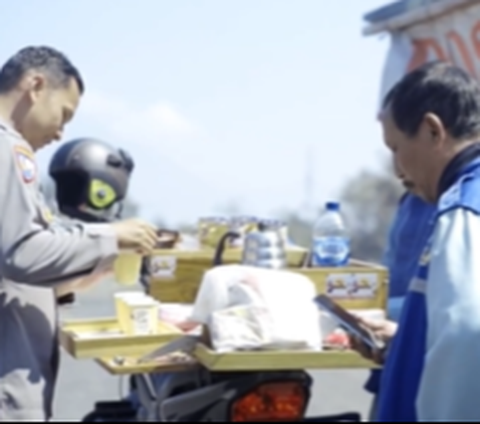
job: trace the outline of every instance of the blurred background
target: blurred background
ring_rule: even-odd
[[[4,60],[21,47],[31,44],[52,45],[65,52],[80,69],[86,82],[86,93],[76,117],[67,128],[65,140],[86,135],[96,137],[129,150],[136,162],[128,210],[169,228],[185,230],[194,226],[198,217],[239,213],[288,219],[292,238],[301,245],[310,242],[311,222],[327,200],[339,200],[347,217],[353,240],[353,255],[361,259],[379,259],[385,240],[386,227],[399,196],[399,188],[391,171],[389,154],[383,145],[376,117],[383,68],[389,45],[388,35],[362,37],[362,15],[383,4],[385,0],[358,0],[350,2],[307,0],[249,0],[235,1],[213,0],[146,0],[60,1],[26,0],[8,3],[5,10],[16,19],[7,19],[0,28],[0,57]],[[55,144],[40,152],[40,162],[44,175]]]

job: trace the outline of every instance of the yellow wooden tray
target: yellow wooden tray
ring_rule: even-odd
[[[204,262],[210,269],[215,253],[215,249],[206,247],[201,247],[203,248],[195,250],[171,249],[156,249],[150,256],[154,257],[159,256],[167,258],[174,257],[178,260],[193,261],[191,262],[197,261]],[[308,250],[300,247],[291,247],[287,249],[287,263],[291,266],[301,266],[303,263],[308,252]],[[223,261],[226,263],[240,263],[242,256],[242,248],[226,248],[222,256]]]
[[[388,292],[388,270],[380,265],[356,260],[351,260],[348,266],[339,268],[305,268],[299,266],[306,254],[303,250],[298,253],[298,266],[290,266],[287,270],[299,273],[308,277],[315,283],[317,294],[327,294],[346,309],[385,309]],[[176,263],[176,268],[171,277],[155,277],[151,279],[150,292],[151,296],[165,303],[194,303],[204,272],[211,268],[211,258],[204,253],[191,252],[187,255],[184,251]],[[240,253],[231,249],[225,252],[226,263],[240,263]],[[357,281],[359,288],[356,292],[351,289],[353,280]],[[167,258],[167,252],[164,257],[160,254],[159,258]],[[165,264],[172,263],[165,259]]]
[[[119,323],[116,318],[104,318],[102,319],[74,320],[65,322],[61,324],[60,335],[61,344],[67,352],[77,359],[92,358],[113,357],[119,355],[141,355],[150,351],[183,335],[179,329],[169,324],[165,323],[159,321],[159,334],[155,335],[141,336],[127,336],[120,331]]]
[[[333,300],[338,303],[346,309],[352,310],[367,309],[381,309],[385,311],[388,294],[388,271],[385,267],[375,264],[352,259],[347,267],[333,268],[289,268],[288,270],[294,272],[299,273],[311,279],[315,283],[317,294],[326,294]]]
[[[123,362],[119,363],[113,358],[101,358],[96,360],[99,365],[112,375],[126,375],[146,373],[181,372],[196,369],[201,365],[214,372],[234,372],[294,370],[315,369],[368,369],[379,368],[379,366],[363,358],[355,352],[351,351],[297,352],[293,351],[271,352],[236,352],[223,354],[217,353],[200,344],[194,354],[196,360],[184,363],[161,363],[155,362],[137,363],[138,356],[129,356],[122,358]]]
[[[319,369],[365,369],[378,368],[378,366],[372,362],[365,359],[353,351],[324,351],[320,352],[302,351],[256,351],[240,352],[218,353],[210,349],[203,344],[199,344],[195,351],[194,356],[203,366],[212,371],[226,372],[239,371],[265,371],[288,370]]]
[[[178,363],[163,363],[153,362],[139,363],[137,362],[138,356],[130,356],[123,358],[124,362],[120,364],[113,358],[104,358],[96,359],[96,362],[109,373],[113,375],[121,375],[144,374],[170,372],[179,372],[197,369],[199,365],[198,361],[194,360],[190,362]]]
[[[197,250],[177,250],[173,249],[155,250],[152,256],[149,258],[153,275],[150,279],[150,295],[155,298],[163,302],[170,303],[194,303],[204,272],[212,268],[212,263],[214,255],[214,249],[204,248]],[[287,250],[287,261],[290,267],[299,267],[303,263],[308,251],[301,248]],[[223,257],[223,264],[241,263],[242,252],[240,248],[230,248],[225,250]]]

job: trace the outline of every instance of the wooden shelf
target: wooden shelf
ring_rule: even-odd
[[[104,318],[100,319],[77,320],[67,321],[61,324],[60,335],[60,340],[61,344],[68,353],[77,359],[92,358],[113,357],[119,355],[141,355],[150,351],[183,335],[181,331],[172,325],[165,323],[159,321],[158,334],[154,335],[138,336],[129,336],[121,332],[119,324],[116,318]]]
[[[211,350],[204,345],[199,344],[194,355],[197,360],[204,366],[212,371],[263,371],[286,370],[321,369],[361,369],[378,368],[378,366],[372,362],[365,359],[353,351],[323,351],[319,352],[305,351],[259,351],[219,353]]]

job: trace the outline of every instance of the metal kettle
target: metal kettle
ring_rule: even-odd
[[[241,263],[245,265],[276,269],[285,267],[286,263],[286,252],[284,239],[274,222],[260,221],[257,225],[257,230],[246,233],[243,243],[242,259]],[[231,231],[224,234],[218,244],[214,258],[213,265],[217,266],[222,264],[222,258],[225,247],[227,241],[241,237],[239,232]]]

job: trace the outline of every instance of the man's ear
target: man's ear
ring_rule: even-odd
[[[447,137],[447,132],[442,122],[437,115],[431,113],[427,113],[424,117],[423,121],[421,125],[423,134],[425,140],[431,140],[431,142],[438,146],[442,145],[445,141]]]
[[[45,88],[46,84],[46,80],[44,75],[37,73],[33,73],[28,75],[24,82],[25,86],[23,87],[28,94],[30,100],[33,104],[37,100],[40,94]]]

